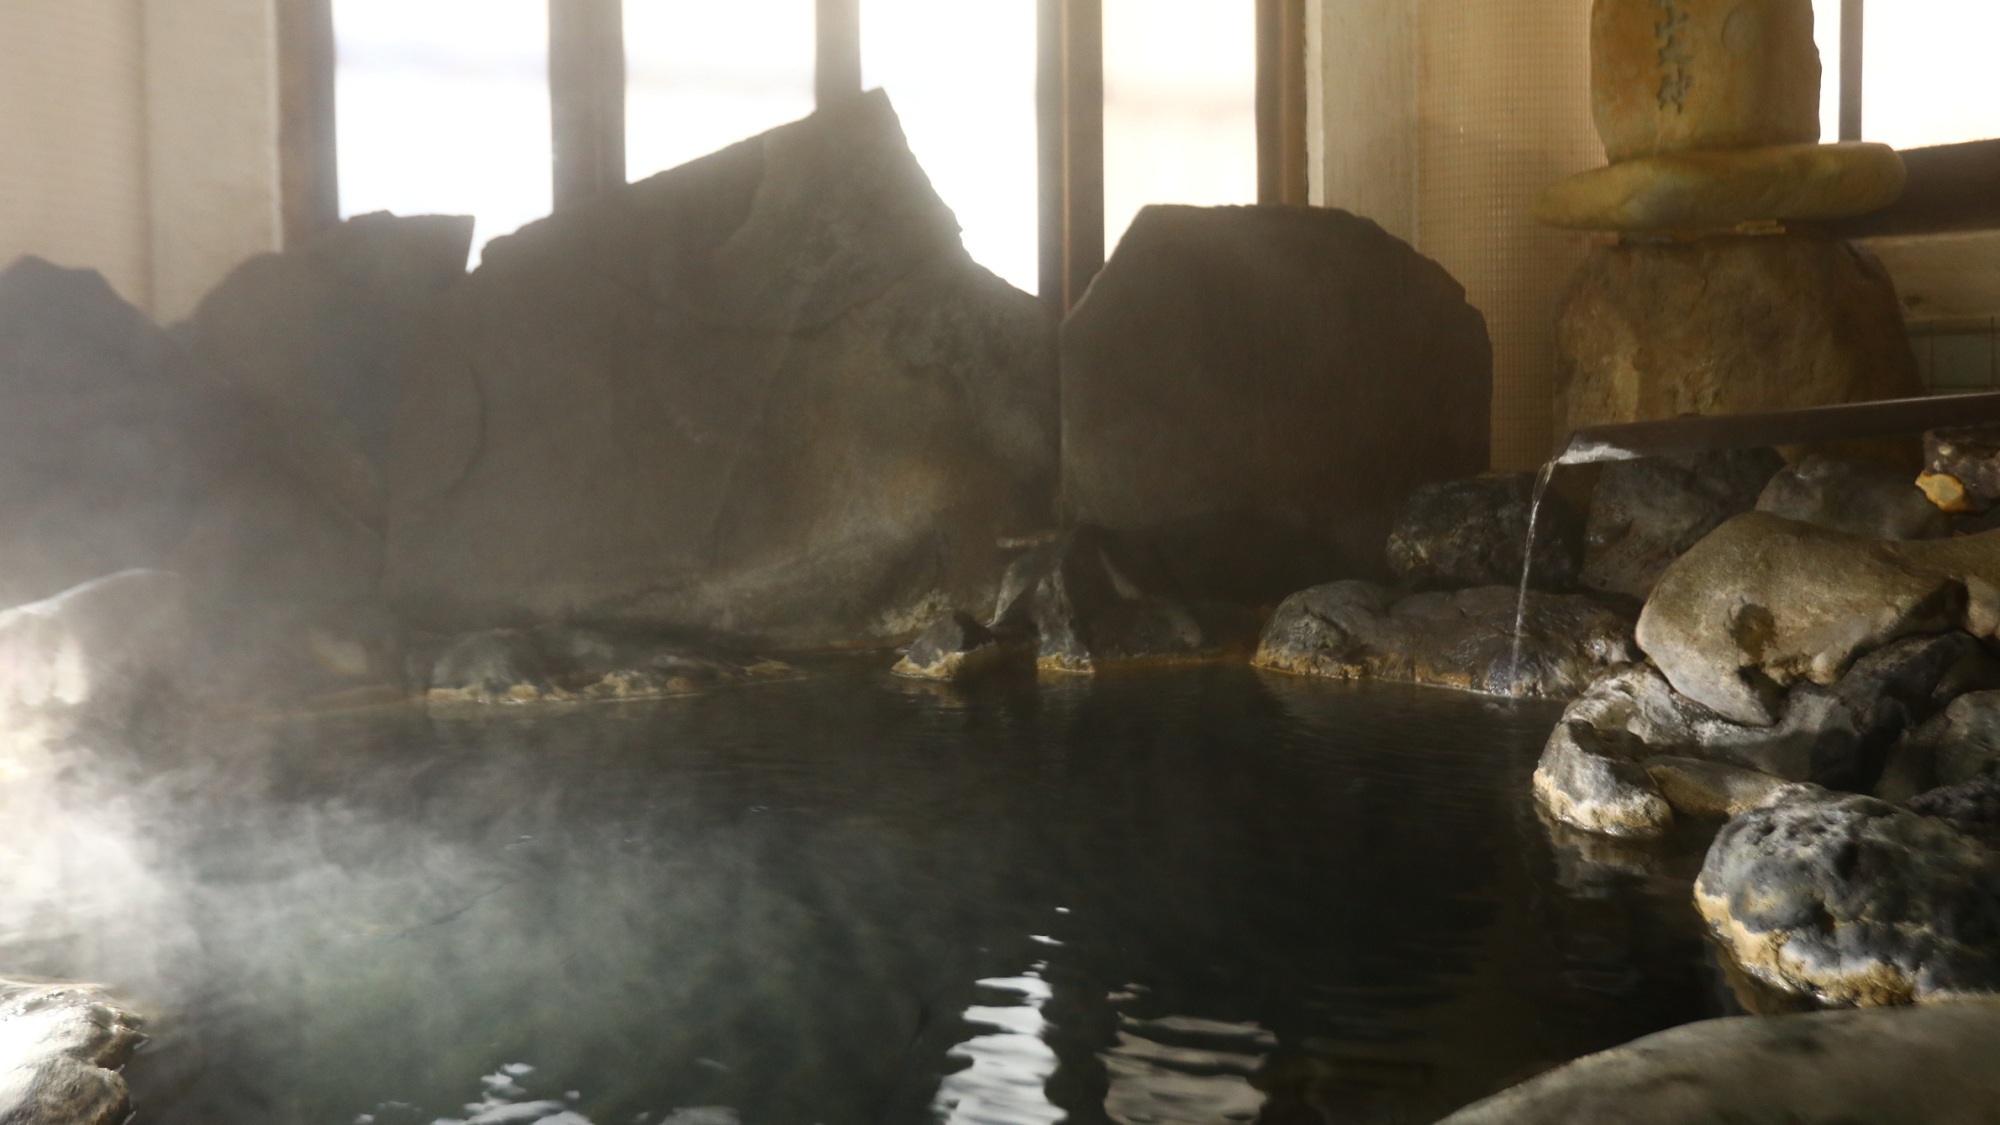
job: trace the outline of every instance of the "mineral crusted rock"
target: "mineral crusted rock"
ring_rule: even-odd
[[[1903,540],[1938,538],[1950,532],[1949,520],[1906,475],[1887,468],[1816,454],[1784,469],[1772,478],[1758,500],[1756,509],[1793,520],[1872,539]]]
[[[1805,795],[1750,812],[1726,824],[1712,845],[1695,888],[1697,905],[1719,940],[1745,969],[1772,985],[1838,1005],[1874,1006],[1945,1000],[2000,990],[2000,854],[1939,818],[1923,816],[1862,796]]]
[[[1792,1125],[1981,1125],[2000,1101],[2000,1004],[1971,1001],[1921,1007],[1737,1017],[1681,1026],[1576,1061],[1457,1112],[1439,1125],[1543,1125],[1554,1122],[1590,1122],[1594,1125],[1684,1125],[1695,1122],[1786,1122]]]
[[[1189,597],[1266,603],[1337,575],[1381,575],[1383,542],[1408,493],[1421,483],[1469,476],[1488,468],[1491,353],[1483,319],[1445,269],[1363,218],[1318,208],[1156,206],[1141,211],[1063,329],[1063,501],[1073,518],[1127,533],[1213,520],[1233,529],[1203,588],[1188,588]],[[1272,567],[1279,548],[1298,565]],[[1317,558],[1301,551],[1300,542],[1319,545]]]
[[[1535,216],[1543,224],[1570,229],[1633,232],[1726,232],[1753,225],[1819,222],[1881,210],[1897,201],[1907,184],[1907,170],[1898,152],[1886,145],[1866,141],[1823,145],[1810,143],[1741,150],[1693,151],[1638,157],[1573,176],[1550,187],[1536,202]]]
[[[1558,433],[1591,425],[1669,418],[1685,414],[1725,414],[1916,396],[1923,392],[1893,281],[1872,254],[1846,243],[1807,236],[1709,238],[1686,242],[1632,242],[1596,249],[1578,273],[1558,313],[1556,415]]]
[[[297,474],[362,521],[379,525],[382,502],[381,465],[387,453],[389,424],[425,314],[440,293],[463,276],[474,225],[470,217],[438,216],[399,217],[378,213],[353,217],[299,249],[255,256],[232,271],[176,332],[209,373],[240,391],[267,416],[281,457]]]
[[[1564,719],[1553,732],[1533,776],[1533,791],[1544,809],[1560,823],[1581,831],[1609,837],[1650,838],[1663,834],[1673,823],[1673,807],[1649,772],[1620,749],[1605,745],[1609,736],[1588,723]]]
[[[452,639],[437,656],[428,678],[427,700],[433,704],[495,705],[637,700],[688,694],[719,686],[786,677],[794,672],[788,664],[766,659],[739,659],[638,636],[616,636],[580,628],[546,626],[533,629],[482,630]]]
[[[4,1060],[0,1060],[0,1120],[28,1125],[122,1125],[133,1115],[127,1084],[119,1072],[146,1037],[139,1029],[142,1021],[91,986],[0,982],[0,1035],[8,1046]]]
[[[950,681],[964,679],[992,669],[1003,663],[1009,647],[991,630],[967,613],[955,612],[943,616],[929,626],[912,642],[904,656],[894,668],[895,674],[912,678]]]
[[[1521,580],[1536,478],[1532,473],[1492,473],[1469,479],[1423,485],[1415,489],[1387,539],[1389,568],[1402,580],[1423,587],[1452,589],[1517,583]],[[1534,531],[1535,564],[1530,581],[1534,588],[1560,590],[1573,588],[1581,562],[1582,520],[1566,501],[1551,491],[1545,494]]]
[[[1925,436],[1925,471],[1921,486],[1935,503],[1949,512],[1983,512],[2000,502],[2000,426],[1958,428],[1933,431]]]
[[[1817,142],[1820,138],[1821,63],[1814,36],[1814,10],[1807,0],[1600,0],[1592,11],[1592,107],[1597,129],[1612,162],[1661,153]]]
[[[1681,454],[1606,464],[1591,498],[1586,527],[1586,554],[1580,584],[1604,592],[1645,599],[1668,565],[1728,518],[1752,510],[1766,485],[1785,463],[1773,449],[1755,449]]]
[[[1905,635],[1946,632],[1962,618],[1967,596],[1962,582],[1914,568],[1885,545],[1754,511],[1728,521],[1675,562],[1661,578],[1639,619],[1637,641],[1679,692],[1739,724],[1769,725],[1776,721],[1779,689],[1800,682],[1833,684],[1857,656]]]
[[[1017,561],[1002,584],[1013,600],[1004,600],[995,617],[995,629],[1016,632],[1024,621],[1036,639],[1036,663],[1043,671],[1059,673],[1090,674],[1116,664],[1194,662],[1245,649],[1254,643],[1258,622],[1250,612],[1234,606],[1183,599],[1170,574],[1144,537],[1123,536],[1089,524],[1068,532]]]
[[[1633,659],[1629,620],[1611,608],[1578,595],[1529,594],[1516,665],[1514,633],[1517,589],[1497,586],[1421,594],[1398,601],[1388,589],[1368,582],[1344,581],[1308,589],[1284,601],[1268,623],[1254,661],[1257,666],[1276,671],[1341,679],[1373,679],[1431,685],[1492,694],[1559,699],[1573,697],[1607,668]]]
[[[877,91],[561,212],[487,246],[481,267],[443,297],[437,337],[418,360],[393,433],[389,478],[389,580],[406,614],[440,633],[501,626],[524,619],[730,635],[800,649],[910,637],[945,607],[987,601],[1006,562],[995,543],[1049,525],[1058,469],[1055,329],[1044,306],[969,260],[953,218],[910,153],[888,98]]]

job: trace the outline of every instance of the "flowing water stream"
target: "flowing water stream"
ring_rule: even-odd
[[[402,709],[206,729],[79,757],[61,771],[10,782],[0,826],[0,967],[11,973],[100,981],[150,1014],[154,1041],[130,1068],[142,1121],[170,1125],[735,1125],[942,1121],[1012,1123],[1422,1122],[1572,1057],[1728,1009],[1687,891],[1699,848],[1635,861],[1552,840],[1534,812],[1526,779],[1557,711],[1551,706],[1404,687],[1341,685],[1213,667],[952,689],[899,681],[858,660],[791,682],[649,704],[455,718]]]
[[[1539,470],[1534,486],[1524,546],[1524,555],[1513,624],[1511,654],[1508,680],[1510,684],[1518,683],[1519,679],[1526,608],[1535,559],[1534,555],[1540,510],[1554,473],[1561,463],[1561,459],[1552,459]]]

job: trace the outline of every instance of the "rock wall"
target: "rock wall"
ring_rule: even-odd
[[[995,541],[1049,527],[1057,464],[1055,335],[1041,304],[969,261],[955,222],[910,154],[888,99],[876,93],[608,194],[489,245],[482,267],[449,294],[393,430],[389,477],[389,580],[402,610],[421,623],[456,630],[554,618],[750,636],[789,645],[853,644],[913,633],[941,608],[987,602],[1004,566]]]

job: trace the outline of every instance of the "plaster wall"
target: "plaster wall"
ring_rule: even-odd
[[[123,296],[164,323],[183,318],[206,291],[242,259],[279,245],[274,0],[7,0],[0,4],[0,266],[25,253],[100,270]]]
[[[1466,286],[1470,301],[1485,314],[1494,345],[1493,458],[1496,468],[1538,465],[1552,444],[1553,319],[1558,299],[1590,246],[1586,236],[1544,229],[1531,218],[1532,201],[1549,183],[1604,162],[1589,110],[1589,0],[1310,0],[1309,122],[1314,202],[1366,214],[1443,264]]]

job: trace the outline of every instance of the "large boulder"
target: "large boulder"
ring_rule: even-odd
[[[1764,488],[1785,463],[1773,449],[1756,449],[1685,453],[1606,464],[1592,493],[1585,531],[1586,554],[1580,581],[1583,587],[1645,599],[1668,565],[1729,518],[1754,509]]]
[[[1522,579],[1532,520],[1534,565],[1529,581],[1534,588],[1564,590],[1574,586],[1582,557],[1582,519],[1560,495],[1545,488],[1537,506],[1535,473],[1493,473],[1470,479],[1422,485],[1414,490],[1390,534],[1386,550],[1390,567],[1401,580],[1419,586],[1451,589],[1519,583]]]
[[[1689,241],[1633,241],[1597,248],[1577,274],[1559,312],[1557,330],[1556,418],[1559,434],[1594,425],[1670,418],[1686,414],[1728,414],[1915,396],[1924,393],[1893,281],[1872,253],[1843,242],[1808,236],[1707,238]]]
[[[1921,816],[1870,797],[1809,793],[1745,814],[1725,826],[1712,845],[1695,888],[1697,905],[1720,941],[1744,968],[1768,984],[1834,1004],[1872,1006],[1941,1000],[2000,991],[2000,854],[1941,818]]]
[[[1895,745],[1875,795],[1901,802],[1939,786],[1953,786],[1984,777],[2000,776],[2000,691],[1976,691],[1958,696],[1943,710]]]
[[[1766,1017],[1745,1016],[1684,1025],[1568,1064],[1453,1114],[1439,1125],[1547,1125],[1558,1122],[1590,1122],[1596,1125],[1691,1125],[1698,1122],[1782,1122],[1793,1125],[1986,1125],[2000,1102],[2000,1003],[1969,1002],[1908,1009],[1817,1012]]]
[[[1634,658],[1628,617],[1582,596],[1530,592],[1516,636],[1517,588],[1490,586],[1450,593],[1436,591],[1398,600],[1388,588],[1352,579],[1308,589],[1284,601],[1267,624],[1253,663],[1268,670],[1346,680],[1369,679],[1430,685],[1490,694],[1559,699],[1575,696],[1607,669]]]
[[[1909,476],[1884,467],[1823,455],[1812,455],[1774,475],[1758,499],[1757,510],[1867,538],[1886,540],[1932,539],[1948,534],[1951,529],[1947,515],[1935,506]]]
[[[377,594],[382,552],[379,535],[293,470],[276,451],[285,443],[243,395],[212,380],[172,339],[125,302],[94,272],[63,269],[26,257],[0,274],[0,607],[35,601],[133,567],[163,569],[184,575],[191,594],[223,613],[265,620],[278,612],[340,630],[369,615]]]
[[[1072,517],[1126,533],[1218,524],[1222,561],[1211,561],[1194,595],[1266,603],[1339,574],[1382,575],[1382,544],[1403,501],[1418,484],[1483,473],[1489,462],[1491,354],[1483,319],[1447,271],[1367,220],[1335,210],[1272,206],[1208,208],[1159,206],[1143,209],[1062,330],[1063,503]],[[1194,587],[1178,551],[1166,560]]]
[[[1780,689],[1801,682],[1833,684],[1859,655],[1906,635],[1947,631],[1963,618],[1967,595],[1963,582],[1914,567],[1887,545],[1754,511],[1728,521],[1675,562],[1660,579],[1638,622],[1637,641],[1679,692],[1737,723],[1768,726],[1777,720]]]
[[[175,332],[212,376],[237,389],[266,416],[282,459],[362,521],[378,525],[381,515],[381,465],[388,452],[389,424],[407,373],[410,353],[427,312],[438,295],[463,276],[474,225],[470,216],[404,216],[376,213],[351,218],[299,249],[258,255],[236,267]]]
[[[554,618],[734,634],[802,648],[911,636],[942,609],[986,601],[1003,566],[995,541],[1048,527],[1057,472],[1055,333],[1045,308],[968,259],[953,218],[911,156],[889,101],[878,91],[566,210],[487,246],[482,267],[444,297],[438,334],[417,364],[394,429],[389,486],[389,580],[404,612],[444,632]]]

